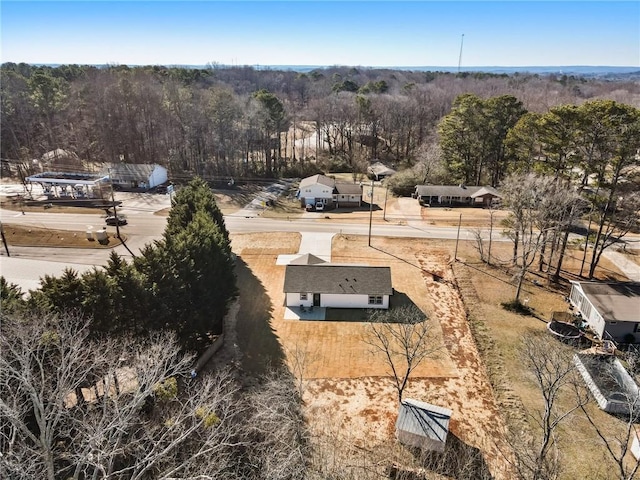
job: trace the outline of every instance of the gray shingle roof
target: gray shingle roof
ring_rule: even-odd
[[[326,261],[312,254],[307,253],[293,259],[289,264],[294,265],[310,265],[322,263]]]
[[[397,170],[391,169],[393,168],[388,167],[381,162],[377,161],[379,162],[370,163],[372,164],[368,168],[369,172],[375,175],[382,175],[389,176],[395,174]]]
[[[640,322],[640,283],[634,282],[606,283],[588,282],[579,282],[580,285],[585,295],[606,321],[621,321]]]
[[[471,197],[473,198],[487,194],[499,195],[497,191],[491,187],[485,186],[458,186],[436,185],[418,185],[416,188],[416,192],[418,196],[439,196],[466,197]]]
[[[480,197],[486,195],[490,195],[501,198],[501,196],[498,191],[494,188],[489,186],[486,186],[482,187],[477,191],[471,195],[471,199],[472,198]]]
[[[116,164],[111,164],[110,168],[112,177],[124,180],[128,180],[145,181],[149,179],[156,166],[155,164],[138,164],[118,163]]]
[[[310,185],[321,184],[333,188],[335,185],[335,180],[329,177],[319,174],[313,176],[302,179],[300,183],[299,188],[303,188]]]
[[[401,402],[400,410],[396,424],[396,430],[407,432],[425,437],[442,442],[446,442],[452,411],[448,409],[412,399],[406,399]]]
[[[353,294],[376,295],[389,295],[393,293],[390,268],[385,266],[343,265],[339,265],[327,263],[312,265],[294,265],[290,264],[286,266],[284,288],[284,293],[309,292],[324,294]]]
[[[343,183],[335,183],[335,190],[338,194],[347,195],[362,195],[362,188],[359,184]]]

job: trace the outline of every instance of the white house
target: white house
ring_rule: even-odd
[[[286,296],[286,307],[307,307],[362,308],[389,309],[389,297],[393,294],[390,267],[380,266],[354,265],[345,265],[323,262],[316,257],[310,256],[307,264],[299,264],[295,261],[286,266],[284,286],[283,290]]]
[[[308,205],[315,205],[321,202],[325,207],[356,206],[360,206],[362,199],[362,188],[359,184],[343,183],[336,182],[335,179],[319,174],[301,180],[297,196],[300,200],[302,208]]]
[[[402,444],[420,448],[424,450],[428,450],[440,452],[444,451],[449,430],[449,423],[452,415],[452,411],[448,409],[412,399],[406,399],[401,402],[398,418],[396,424],[396,435],[398,439]]]
[[[168,173],[166,168],[156,164],[139,164],[115,163],[110,165],[104,173],[109,176],[114,185],[126,189],[150,189],[168,182]]]
[[[640,342],[640,283],[634,282],[603,283],[593,282],[578,282],[572,281],[572,287],[570,295],[570,301],[587,323],[601,339],[610,339],[617,342],[630,343]]]

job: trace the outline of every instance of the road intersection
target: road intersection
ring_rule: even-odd
[[[40,277],[46,274],[59,275],[67,266],[79,271],[83,271],[104,265],[113,249],[124,258],[130,257],[145,246],[161,236],[166,224],[166,217],[153,213],[168,207],[170,203],[168,196],[144,194],[124,194],[123,205],[118,211],[127,215],[130,224],[121,228],[127,236],[127,247],[121,246],[110,249],[85,249],[30,247],[10,247],[11,258],[7,258],[5,251],[0,252],[0,273],[9,281],[17,284],[26,290],[35,288]],[[368,236],[369,232],[369,218],[345,221],[323,215],[312,218],[308,216],[283,219],[261,217],[257,215],[264,199],[260,198],[241,210],[224,217],[226,227],[231,234],[273,232],[305,232],[307,236],[315,234],[326,235],[342,234]],[[377,220],[371,224],[371,237],[397,237],[425,239],[474,240],[474,229],[451,227],[437,227],[418,220],[419,216],[415,215],[415,200],[400,199],[401,210],[386,222]],[[79,231],[102,228],[104,217],[98,214],[86,214],[80,215],[44,212],[29,212],[25,214],[9,210],[0,210],[0,221],[7,224],[11,223],[39,227]],[[622,271],[632,280],[640,281],[640,267],[615,252],[606,251],[605,255],[621,267]],[[510,241],[497,229],[493,230],[492,241]],[[265,199],[280,194],[282,189],[267,191]],[[484,238],[488,240],[489,232],[487,228],[481,232]]]

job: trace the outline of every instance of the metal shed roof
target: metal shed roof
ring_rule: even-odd
[[[412,399],[406,399],[401,402],[400,410],[396,424],[396,429],[402,431],[425,437],[442,442],[446,442],[452,411],[448,409]]]
[[[326,263],[311,265],[294,265],[290,264],[286,266],[284,288],[284,293],[301,292],[311,292],[323,294],[352,294],[375,295],[391,295],[393,291],[391,280],[390,266],[339,265]]]

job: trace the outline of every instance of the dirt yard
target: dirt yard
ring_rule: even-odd
[[[286,360],[295,375],[302,377],[307,414],[316,437],[326,439],[329,431],[336,435],[332,444],[349,444],[368,451],[378,450],[393,444],[395,422],[397,411],[397,396],[384,360],[370,352],[370,347],[363,341],[367,324],[358,322],[305,322],[283,319],[283,293],[284,267],[275,265],[276,254],[296,252],[296,238],[275,234],[280,248],[274,249],[275,238],[251,235],[232,235],[232,247],[242,261],[240,281],[257,301],[256,307],[266,309],[267,314],[259,314],[265,324],[247,325],[247,315],[239,314],[238,339],[242,351],[248,352],[243,363],[246,368],[259,372],[267,364]],[[338,259],[347,257],[370,265],[390,265],[396,294],[413,302],[429,316],[434,332],[433,341],[443,346],[437,357],[427,361],[416,370],[405,394],[405,398],[415,398],[450,408],[454,411],[451,426],[452,435],[465,445],[480,452],[484,463],[496,478],[511,478],[509,470],[500,451],[508,451],[503,439],[504,427],[485,371],[467,324],[465,310],[449,265],[450,252],[436,243],[427,241],[416,247],[416,240],[375,238],[373,249],[367,246],[365,238],[336,236],[334,240],[332,255]]]

